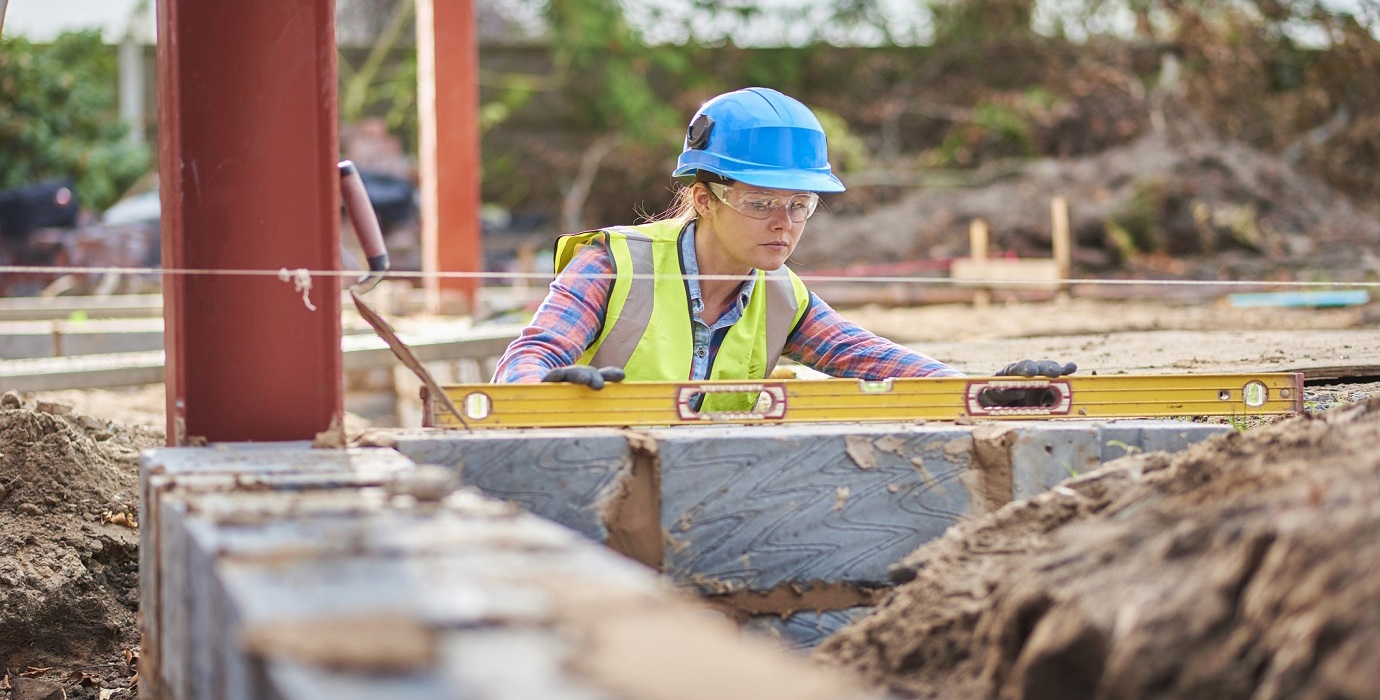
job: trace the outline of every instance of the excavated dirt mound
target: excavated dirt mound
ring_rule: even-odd
[[[1380,219],[1280,158],[1182,126],[1150,133],[1125,144],[1085,158],[1036,160],[1014,165],[993,166],[990,182],[975,174],[973,187],[917,187],[895,202],[854,215],[816,214],[791,259],[796,271],[833,270],[846,265],[960,257],[969,255],[968,223],[977,217],[989,221],[994,256],[1006,250],[1023,257],[1051,257],[1050,199],[1058,194],[1069,199],[1076,275],[1084,278],[1112,274],[1199,279],[1326,279],[1332,281],[1364,281],[1368,272],[1380,272],[1380,259],[1370,253],[1380,247]]]
[[[895,574],[915,578],[896,589],[873,614],[825,641],[814,653],[820,663],[850,669],[909,698],[1114,698],[1125,700],[1148,698],[1371,698],[1380,696],[1380,482],[1380,397],[1367,401],[1212,440],[1171,457],[1160,452],[1124,458],[1037,497],[958,525],[902,561]]]
[[[4,661],[0,691],[8,689],[13,698],[59,698],[58,688],[70,698],[133,698],[132,684],[138,657],[137,506],[138,452],[164,443],[161,431],[118,426],[89,416],[74,415],[65,406],[49,403],[26,406],[11,392],[0,405],[0,661]]]

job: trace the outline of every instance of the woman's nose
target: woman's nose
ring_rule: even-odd
[[[779,206],[773,210],[769,220],[773,229],[780,230],[785,230],[791,228],[793,223],[789,218],[787,206]]]

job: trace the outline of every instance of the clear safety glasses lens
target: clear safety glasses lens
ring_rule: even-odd
[[[803,222],[813,214],[820,199],[816,193],[799,193],[786,198],[754,190],[745,190],[716,183],[708,183],[711,190],[718,198],[740,213],[750,218],[761,220],[772,218],[780,209],[785,208],[789,221],[796,223]]]

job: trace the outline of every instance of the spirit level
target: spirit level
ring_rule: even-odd
[[[470,428],[572,427],[678,425],[717,423],[755,424],[817,422],[956,420],[967,417],[989,419],[1077,418],[1095,419],[1210,416],[1255,416],[1297,413],[1303,411],[1302,373],[1263,373],[1259,374],[1137,375],[1042,378],[985,377],[939,378],[899,378],[874,382],[852,379],[609,383],[600,391],[565,383],[443,385],[441,389]],[[693,410],[695,394],[734,393],[758,397],[750,411],[703,413]],[[462,421],[423,391],[426,426],[461,427]],[[1037,399],[1034,406],[988,405],[1018,388]]]

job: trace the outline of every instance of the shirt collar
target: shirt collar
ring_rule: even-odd
[[[699,270],[695,250],[696,220],[691,220],[686,226],[684,234],[681,238],[681,255],[688,280],[688,288],[692,305],[697,312],[703,309],[703,301],[700,283],[698,278]],[[740,288],[738,299],[740,308],[746,308],[750,300],[758,276],[754,274],[745,279]]]

